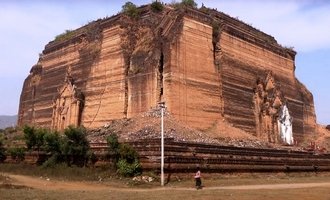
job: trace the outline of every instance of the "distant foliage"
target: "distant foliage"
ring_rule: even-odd
[[[164,7],[162,3],[158,1],[153,1],[151,4],[151,10],[154,12],[159,12],[163,11]]]
[[[2,136],[0,134],[0,163],[4,161],[6,158],[6,152],[4,147],[3,140]]]
[[[128,16],[134,19],[137,19],[138,18],[140,14],[138,9],[136,5],[133,3],[128,1],[128,2],[125,3],[122,7],[122,13],[123,13]]]

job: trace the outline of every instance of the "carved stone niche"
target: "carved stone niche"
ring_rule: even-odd
[[[84,105],[84,97],[83,93],[79,91],[73,82],[73,78],[67,78],[65,84],[58,90],[58,94],[53,103],[52,127],[52,129],[57,130],[63,130],[70,125],[75,126],[80,126],[81,122],[81,118]]]

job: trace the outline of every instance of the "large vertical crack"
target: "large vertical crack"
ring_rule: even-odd
[[[220,112],[223,118],[224,114],[224,101],[223,96],[222,79],[221,60],[221,49],[220,44],[221,26],[221,22],[217,21],[213,21],[212,24],[212,35],[213,53],[214,65],[218,73],[219,91],[220,108]]]
[[[158,100],[160,103],[163,99],[164,90],[163,83],[163,78],[164,62],[164,55],[163,50],[161,50],[159,62],[158,69],[158,88],[159,86]]]
[[[124,103],[124,115],[125,115],[127,119],[128,115],[127,117],[128,111],[128,94],[129,96],[128,92],[129,88],[128,87],[129,71],[130,65],[130,59],[128,58],[126,62],[125,74],[124,85],[125,96]]]

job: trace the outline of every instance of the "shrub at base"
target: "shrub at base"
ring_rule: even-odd
[[[136,158],[133,162],[134,163],[128,163],[126,159],[120,159],[117,163],[117,173],[118,173],[123,176],[132,176],[140,174],[142,170],[139,162]]]
[[[20,162],[24,160],[25,158],[25,150],[22,148],[12,148],[8,150],[9,153],[13,161],[14,159],[16,162]]]

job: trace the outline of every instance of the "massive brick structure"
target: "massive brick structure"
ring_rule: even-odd
[[[95,21],[74,31],[67,33],[47,44],[37,64],[32,67],[30,74],[25,80],[21,95],[18,125],[29,124],[56,129],[62,129],[68,125],[83,125],[88,128],[100,127],[112,119],[129,118],[157,106],[158,102],[165,101],[169,112],[181,122],[198,129],[205,130],[217,125],[219,120],[223,120],[259,138],[277,143],[278,134],[277,120],[281,108],[286,104],[293,119],[293,135],[296,140],[302,140],[305,135],[313,134],[316,124],[312,94],[295,78],[295,50],[280,46],[274,38],[238,20],[218,11],[202,8],[198,10],[188,8],[174,9],[166,6],[162,12],[153,12],[148,5],[140,8],[140,19],[133,19],[123,14]]]

